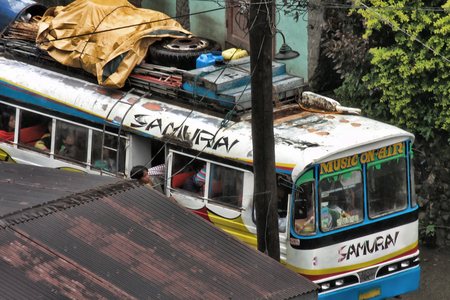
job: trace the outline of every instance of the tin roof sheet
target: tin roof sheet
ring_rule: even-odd
[[[8,196],[11,203],[20,202],[27,190],[33,193],[39,185],[41,189],[38,199],[30,207],[16,204],[11,207],[29,209],[33,212],[10,223],[6,218],[22,213],[17,210],[0,218],[4,224],[0,229],[0,277],[0,289],[7,299],[287,299],[317,293],[318,286],[269,257],[245,244],[156,191],[133,180],[123,180],[58,170],[34,167],[11,164],[0,163],[0,184],[2,192],[5,185],[9,191],[17,190],[17,197]],[[14,179],[5,170],[16,170]],[[61,180],[45,180],[57,174]],[[47,191],[48,202],[43,196]],[[33,173],[34,181],[28,177]]]

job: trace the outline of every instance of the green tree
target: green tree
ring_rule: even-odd
[[[450,6],[450,2],[444,1],[427,1],[427,7],[444,8],[440,10],[436,9],[424,9],[424,1],[414,0],[395,0],[390,1],[376,0],[369,0],[364,3],[370,3],[371,9],[359,9],[358,11],[365,19],[366,30],[364,38],[368,38],[386,29],[386,24],[390,26],[395,35],[395,43],[388,46],[371,48],[369,52],[371,56],[371,64],[370,71],[364,75],[363,80],[367,85],[368,89],[380,91],[380,102],[390,109],[392,116],[391,122],[421,135],[427,139],[433,136],[437,130],[449,131],[450,127],[449,93],[450,89],[450,63],[446,57],[450,57],[450,15],[444,9]],[[394,7],[399,9],[381,9],[377,7]]]

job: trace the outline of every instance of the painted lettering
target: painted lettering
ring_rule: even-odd
[[[211,148],[214,150],[225,149],[228,153],[240,141],[236,139],[232,141],[226,136],[219,137],[215,140],[217,134],[198,128],[194,129],[194,134],[190,138],[189,131],[190,127],[182,123],[179,127],[173,122],[169,122],[165,127],[161,118],[156,118],[147,123],[147,119],[148,115],[134,115],[134,118],[137,123],[131,123],[130,126],[134,128],[141,128],[142,130],[149,131],[156,129],[158,129],[160,136],[162,136],[175,133],[177,138],[182,140],[189,141],[196,145],[200,145],[202,143],[206,143],[206,147]]]
[[[355,155],[338,159],[320,164],[320,174],[322,175],[331,173],[357,166],[359,163],[364,164],[372,162],[377,159],[382,159],[390,157],[395,155],[404,153],[405,143],[399,143],[392,145],[375,150],[367,151],[359,155]]]
[[[338,262],[341,262],[345,260],[347,256],[347,254],[348,253],[344,252],[344,250],[346,246],[341,247],[338,251],[338,253],[341,257],[338,260]]]
[[[333,169],[336,170],[340,170],[341,168],[340,164],[340,160],[334,160],[333,163]]]
[[[321,168],[321,173],[320,173],[321,175],[333,172],[333,166],[332,162],[328,162],[326,163],[322,163],[320,164]]]
[[[342,169],[346,169],[347,167],[347,159],[345,156],[343,159],[342,157],[340,164]]]
[[[403,148],[403,143],[396,143],[398,144],[394,144],[393,149],[394,149],[393,151],[393,155],[402,154],[404,152]]]
[[[366,255],[370,254],[387,249],[391,246],[391,247],[395,247],[399,235],[399,231],[396,231],[393,238],[390,233],[385,236],[377,236],[373,241],[367,240],[361,243],[356,244],[345,245],[341,247],[338,251],[339,257],[337,262],[341,262],[345,260],[349,260],[354,257],[355,258]]]
[[[156,127],[158,127],[161,132],[162,127],[162,123],[161,119],[156,119],[154,120],[150,123],[148,125],[145,130],[148,131]]]

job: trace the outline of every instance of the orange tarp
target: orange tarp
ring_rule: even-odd
[[[193,34],[182,28],[180,24],[163,13],[147,9],[136,8],[126,0],[77,0],[66,6],[59,6],[48,9],[39,24],[38,36],[36,42],[40,48],[48,51],[49,55],[62,64],[77,68],[81,68],[97,77],[98,83],[104,86],[115,88],[123,87],[128,76],[134,67],[145,58],[149,45],[163,37],[189,37]]]

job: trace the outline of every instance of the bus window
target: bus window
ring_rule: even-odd
[[[88,129],[72,124],[61,121],[56,121],[56,143],[55,152],[58,158],[70,160],[78,162],[86,163],[87,159],[87,151]]]
[[[363,207],[362,178],[360,169],[340,174],[332,174],[329,176],[321,178],[319,185],[320,226],[322,231],[326,232],[327,231],[336,229],[355,224],[363,221]]]
[[[309,181],[295,187],[293,206],[293,218],[294,230],[296,234],[303,235],[312,235],[316,233],[316,223],[314,219],[315,213],[315,207],[314,202],[315,196],[314,181]]]
[[[211,170],[210,175],[209,188],[208,186],[209,194],[209,198],[218,202],[230,205],[239,207],[242,205],[243,183],[244,173],[238,170],[210,163]]]
[[[379,161],[368,165],[367,170],[368,209],[369,217],[374,218],[400,211],[406,209],[408,200],[407,195],[407,180],[406,161],[405,157],[395,157],[397,158],[387,160]]]
[[[93,140],[92,143],[91,160],[93,169],[101,170],[111,173],[115,173],[117,172],[124,173],[125,165],[125,144],[126,142],[124,138],[120,138],[120,145],[118,145],[118,140],[117,136],[111,134],[105,133],[104,138],[104,143],[102,147],[103,132],[94,130],[92,136]],[[119,154],[119,161],[117,161],[117,154]],[[103,153],[103,162],[102,159],[102,151]]]
[[[34,148],[35,144],[44,134],[47,128],[47,122],[46,118],[36,114],[27,112],[23,112],[12,106],[2,105],[1,109],[0,124],[0,141],[10,143],[14,142],[16,132],[20,133],[18,139],[20,145],[26,148],[36,150]]]
[[[173,188],[177,188],[188,193],[194,193],[210,199],[211,202],[223,204],[234,207],[241,207],[243,194],[244,172],[240,170],[236,169],[216,163],[206,161],[182,154],[174,153],[172,163],[172,175],[171,184]],[[202,185],[196,184],[198,180],[202,181]]]
[[[197,174],[206,164],[204,161],[180,154],[174,153],[173,156],[171,176],[172,176],[171,180],[171,184],[173,188],[183,189],[184,183],[190,178]]]

